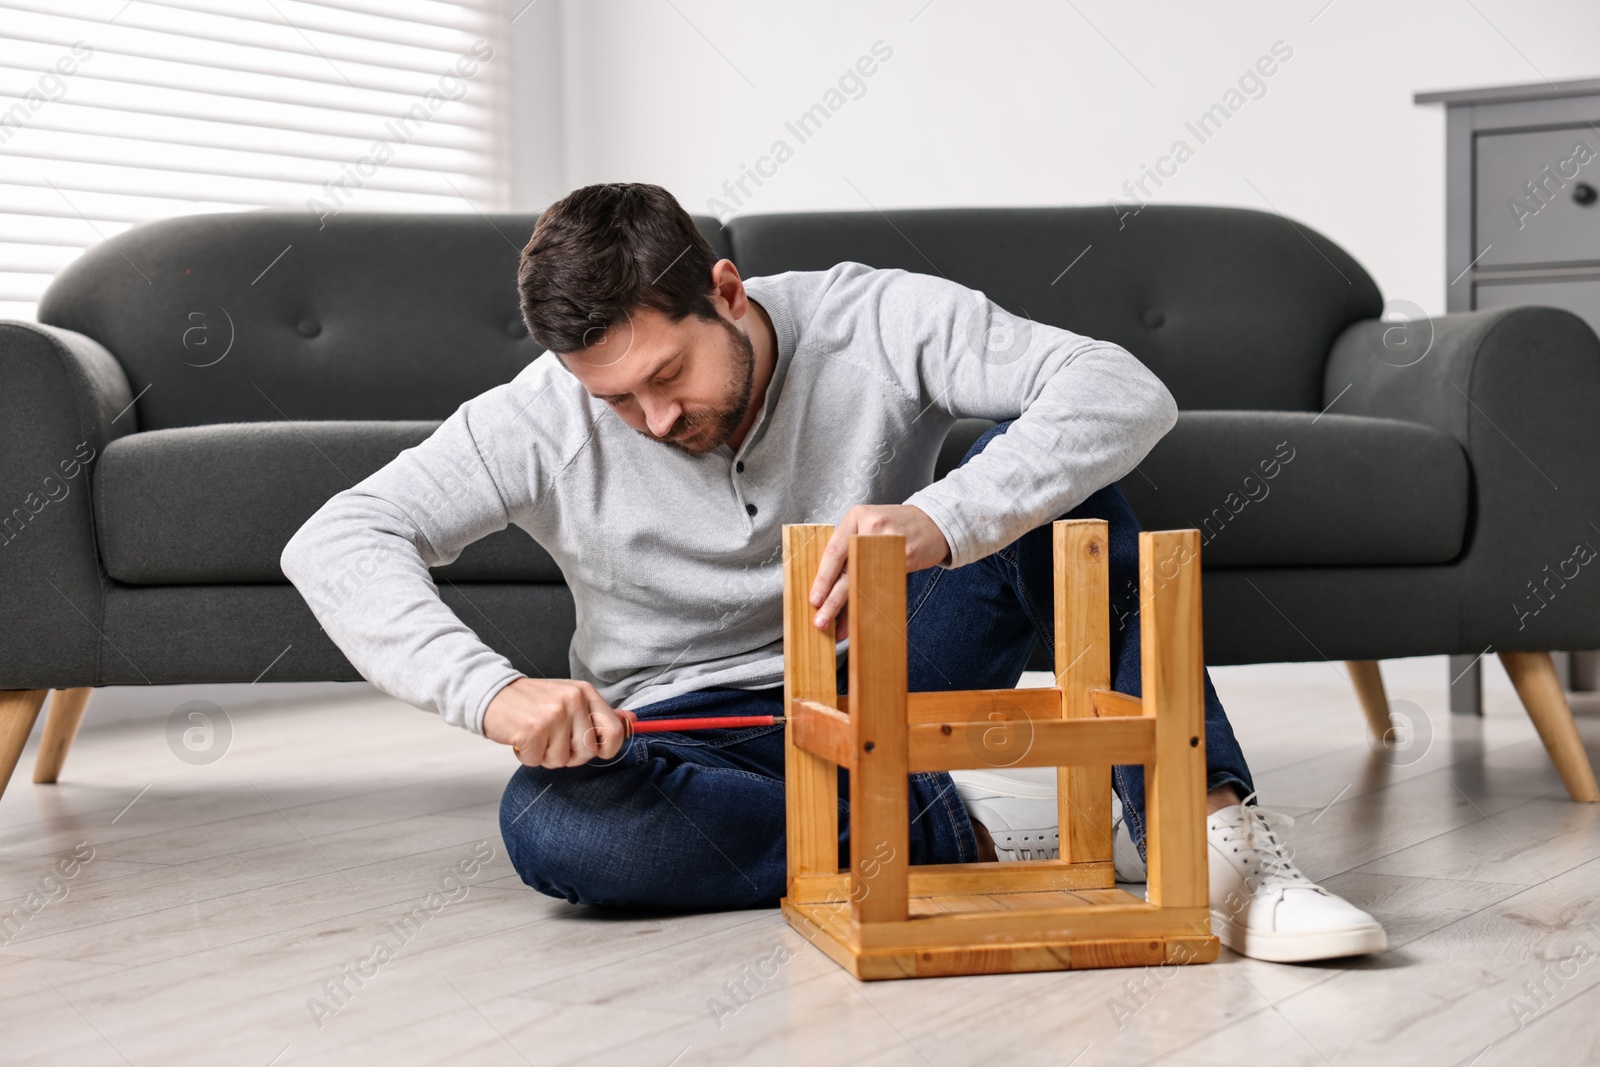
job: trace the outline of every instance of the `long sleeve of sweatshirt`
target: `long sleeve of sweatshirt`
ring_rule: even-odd
[[[288,542],[279,560],[284,573],[304,596],[326,633],[369,681],[388,694],[424,710],[438,712],[446,722],[481,735],[483,713],[498,690],[523,675],[506,658],[488,647],[441,599],[428,567],[452,563],[467,545],[507,526],[511,517],[493,472],[474,436],[472,421],[489,410],[502,408],[506,386],[465,403],[424,442],[407,449],[379,471],[327,501]]]
[[[941,566],[958,568],[1000,550],[1030,530],[1072,509],[1103,487],[1129,474],[1179,419],[1176,401],[1159,377],[1123,347],[1011,314],[979,291],[939,277],[844,263],[830,272],[811,319],[801,331],[806,343],[827,350],[860,352],[884,383],[880,391],[898,390],[916,397],[919,419],[933,409],[952,417],[1016,421],[972,460],[903,500],[927,513],[943,533],[952,551]]]

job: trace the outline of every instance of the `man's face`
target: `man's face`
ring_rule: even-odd
[[[558,356],[590,394],[605,401],[624,422],[641,434],[692,455],[700,455],[719,447],[745,419],[751,398],[754,372],[754,349],[746,334],[726,318],[709,321],[690,316],[677,323],[655,309],[640,309],[584,349]]]

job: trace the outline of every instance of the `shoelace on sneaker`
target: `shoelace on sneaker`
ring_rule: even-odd
[[[1231,845],[1237,853],[1240,842],[1260,858],[1258,876],[1263,888],[1279,885],[1315,889],[1322,889],[1297,869],[1287,842],[1280,837],[1281,832],[1294,824],[1293,818],[1285,814],[1265,810],[1248,802],[1255,796],[1253,792],[1240,803],[1238,820],[1220,819],[1223,845]]]

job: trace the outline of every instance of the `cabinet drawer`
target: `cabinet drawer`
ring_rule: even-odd
[[[1475,286],[1475,307],[1488,308],[1532,304],[1559,307],[1573,312],[1586,320],[1595,331],[1600,332],[1600,272],[1594,275],[1566,280],[1547,279],[1534,281],[1479,283]]]
[[[1475,137],[1475,235],[1473,255],[1490,246],[1477,265],[1552,264],[1579,261],[1600,261],[1600,162],[1600,139],[1588,125],[1534,132],[1483,134]],[[1529,190],[1528,183],[1543,191],[1539,197]]]

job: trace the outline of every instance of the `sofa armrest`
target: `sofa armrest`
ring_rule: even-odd
[[[0,478],[0,688],[57,688],[97,684],[103,627],[102,569],[96,552],[91,477],[94,462],[109,442],[135,428],[131,389],[122,367],[106,348],[85,335],[52,326],[16,321],[0,322]]]
[[[1454,437],[1466,451],[1471,469],[1471,493],[1463,553],[1453,565],[1459,568],[1460,653],[1478,653],[1491,643],[1496,650],[1546,650],[1600,646],[1600,562],[1589,564],[1600,542],[1600,340],[1584,320],[1566,310],[1541,306],[1520,306],[1450,314],[1405,325],[1368,319],[1348,326],[1335,342],[1324,374],[1324,403],[1331,412],[1393,418],[1428,424]]]

